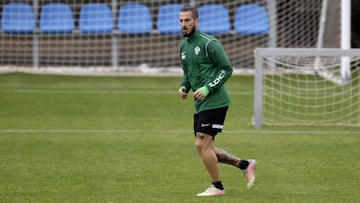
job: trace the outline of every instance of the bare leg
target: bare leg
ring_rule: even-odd
[[[196,133],[196,137],[195,144],[197,150],[209,174],[209,175],[213,182],[216,181],[220,181],[220,177],[218,165],[218,159],[215,150],[214,144],[212,138],[212,136],[207,134],[201,133]]]
[[[240,161],[241,159],[227,152],[223,149],[215,147],[215,151],[218,161],[218,162],[231,165],[237,167],[239,167]]]

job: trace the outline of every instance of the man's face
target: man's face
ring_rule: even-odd
[[[191,11],[187,11],[185,12],[180,12],[179,17],[180,24],[183,36],[188,37],[192,35],[195,31],[197,26],[198,26],[198,19],[194,19]]]

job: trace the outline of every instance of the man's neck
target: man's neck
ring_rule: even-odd
[[[199,29],[195,29],[190,35],[186,37],[187,39],[188,40],[192,40],[190,39],[194,38],[195,34],[196,36],[199,31],[197,30]]]

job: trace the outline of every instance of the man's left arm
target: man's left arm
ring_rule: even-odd
[[[207,51],[208,57],[212,60],[214,64],[214,68],[218,69],[217,70],[217,74],[214,75],[214,77],[209,79],[204,86],[200,88],[202,92],[206,95],[215,91],[221,87],[228,80],[232,74],[233,71],[232,66],[228,57],[222,45],[219,41],[212,41],[208,44]]]

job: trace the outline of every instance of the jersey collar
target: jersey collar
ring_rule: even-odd
[[[187,37],[187,41],[190,42],[191,41],[195,38],[197,38],[195,37],[200,35],[200,32],[197,28],[195,31],[191,36]]]

